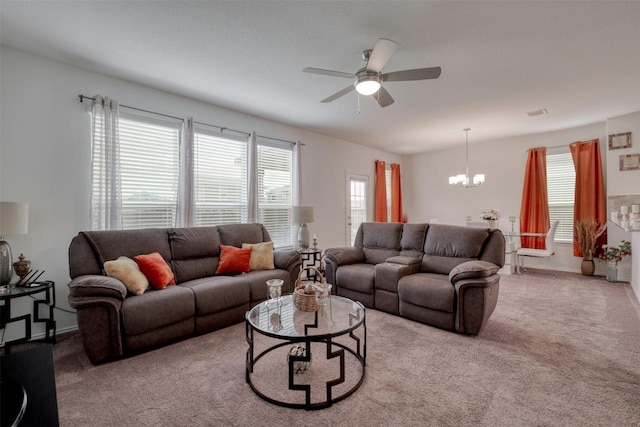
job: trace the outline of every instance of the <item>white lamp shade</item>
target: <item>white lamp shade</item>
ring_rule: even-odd
[[[14,202],[0,202],[0,236],[3,236],[17,234],[26,234],[28,231],[28,203]]]
[[[357,83],[356,85],[356,89],[360,94],[365,95],[371,95],[377,92],[381,85],[377,80],[365,80]]]
[[[483,174],[476,174],[473,179],[473,183],[476,184],[480,184],[484,183],[485,179],[485,175]]]
[[[314,220],[313,206],[293,206],[293,223],[297,224],[301,224],[312,223]]]

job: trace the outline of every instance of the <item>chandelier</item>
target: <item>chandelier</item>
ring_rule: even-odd
[[[462,187],[467,188],[480,186],[485,180],[485,174],[478,174],[474,175],[472,181],[470,180],[468,163],[468,132],[471,128],[466,128],[462,130],[464,130],[466,134],[466,169],[465,174],[461,174],[449,177],[449,184],[454,187]]]

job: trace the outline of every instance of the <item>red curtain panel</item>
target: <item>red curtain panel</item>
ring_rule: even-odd
[[[386,189],[385,162],[383,161],[376,160],[375,165],[375,197],[374,201],[375,205],[374,221],[379,222],[387,222],[387,212]]]
[[[537,147],[528,150],[527,162],[525,172],[522,196],[520,219],[520,231],[523,233],[547,233],[550,228],[550,224],[548,200],[546,168],[546,147]],[[545,249],[545,237],[521,237],[521,246],[524,248]]]
[[[402,222],[402,218],[403,214],[402,209],[402,200],[401,181],[400,164],[391,164],[391,222]]]

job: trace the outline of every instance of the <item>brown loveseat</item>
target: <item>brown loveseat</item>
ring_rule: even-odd
[[[69,302],[77,311],[78,324],[86,353],[94,364],[140,352],[188,337],[222,328],[243,321],[245,313],[253,306],[267,298],[266,280],[275,278],[284,280],[283,293],[289,292],[300,270],[300,257],[296,251],[273,251],[275,269],[253,271],[235,276],[215,275],[220,257],[220,244],[241,247],[243,243],[258,243],[272,240],[262,224],[232,224],[212,227],[179,228],[81,232],[72,241],[69,248],[70,284]],[[124,255],[129,258],[158,251],[174,273],[176,285],[160,290],[149,289],[141,295],[130,294],[120,280],[105,275],[103,264]]]
[[[401,316],[437,327],[466,334],[477,334],[486,323],[496,307],[499,288],[498,270],[504,265],[505,250],[505,240],[500,230],[496,230],[437,224],[363,223],[357,233],[354,247],[331,248],[326,250],[325,257],[327,281],[333,284],[337,294],[359,301],[366,306]]]

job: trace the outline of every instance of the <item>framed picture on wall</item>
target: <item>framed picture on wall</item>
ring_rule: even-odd
[[[631,147],[632,143],[631,136],[631,132],[624,133],[614,134],[608,136],[608,149],[618,149],[627,148]]]
[[[620,155],[620,171],[640,170],[640,154],[630,154],[628,155]]]

